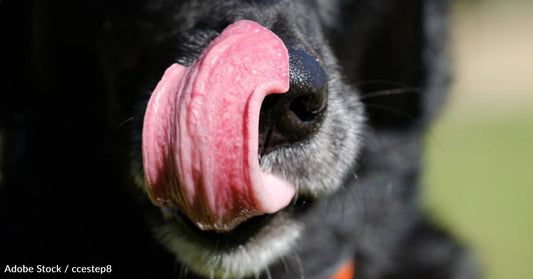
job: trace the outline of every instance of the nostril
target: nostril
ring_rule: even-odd
[[[297,97],[293,99],[290,105],[289,109],[298,119],[300,121],[306,124],[310,123],[317,119],[317,118],[325,107],[325,104],[318,101],[314,98],[310,96],[306,95],[302,95]]]
[[[288,99],[288,105],[285,112],[287,115],[280,119],[285,122],[280,125],[286,129],[286,132],[291,134],[288,138],[298,139],[302,140],[311,135],[317,130],[321,123],[327,103],[327,77],[323,68],[316,57],[305,51],[301,50],[289,50],[290,74],[290,89],[286,96]]]
[[[318,131],[321,126],[324,119],[327,106],[328,91],[327,84],[327,76],[321,64],[316,57],[306,51],[300,50],[289,50],[290,86],[289,91],[284,94],[273,94],[266,97],[263,101],[260,114],[259,129],[259,151],[261,155],[267,154],[274,149],[300,142],[310,138]]]

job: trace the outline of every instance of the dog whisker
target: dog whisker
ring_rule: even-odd
[[[280,262],[281,262],[284,269],[285,274],[289,274],[290,271],[289,268],[286,258],[286,256],[284,256],[280,258]]]
[[[267,266],[265,270],[265,273],[267,277],[267,279],[272,279],[272,276],[270,271],[270,267]]]
[[[186,265],[182,265],[182,268],[181,269],[179,278],[187,278],[188,274],[188,267]]]
[[[404,88],[409,87],[411,87],[409,85],[401,82],[389,80],[379,79],[372,79],[368,80],[365,80],[358,82],[353,85],[354,87],[359,88],[363,86],[370,85],[386,85]]]
[[[296,187],[295,195],[294,195],[292,203],[294,205],[296,205],[298,201],[299,195],[299,185],[294,186]]]
[[[305,279],[305,274],[303,264],[300,256],[297,251],[293,250],[291,253],[292,257],[296,263],[296,265],[298,269],[299,278],[301,279]]]
[[[402,117],[414,123],[418,126],[422,127],[422,125],[414,116],[407,113],[401,110],[393,108],[389,106],[378,104],[366,104],[365,106],[369,107],[370,108],[374,108],[388,111],[396,114],[397,115]]]
[[[135,117],[131,116],[133,117],[130,117],[120,123],[116,126],[116,130],[117,129],[123,128],[121,127],[123,126],[129,122],[133,121],[134,119],[135,121]]]
[[[403,88],[387,89],[366,93],[362,94],[364,95],[359,99],[362,101],[375,98],[389,96],[395,95],[412,94],[420,94],[420,90],[415,88],[407,87],[408,88]]]

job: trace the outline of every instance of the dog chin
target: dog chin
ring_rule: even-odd
[[[302,225],[288,216],[288,212],[282,211],[275,214],[255,217],[228,233],[220,233],[201,231],[196,227],[183,215],[173,209],[164,208],[163,213],[167,220],[165,224],[154,229],[155,234],[162,242],[177,258],[181,262],[196,274],[210,278],[241,278],[255,275],[256,277],[271,264],[290,254],[291,250],[303,229]]]

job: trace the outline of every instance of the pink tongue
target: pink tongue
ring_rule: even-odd
[[[288,52],[283,43],[274,33],[252,21],[243,20],[228,26],[203,52],[197,61],[187,68],[176,63],[168,68],[152,94],[145,113],[142,141],[143,161],[147,187],[150,198],[156,205],[164,207],[177,207],[191,219],[199,228],[206,230],[227,231],[253,216],[276,212],[288,205],[295,193],[294,186],[274,175],[261,171],[258,159],[258,126],[261,103],[267,94],[286,92],[289,88],[289,77]]]

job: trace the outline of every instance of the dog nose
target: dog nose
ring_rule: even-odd
[[[289,145],[306,140],[318,131],[323,121],[327,105],[327,97],[328,93],[327,84],[327,77],[325,72],[318,59],[307,52],[302,50],[289,50],[290,80],[290,87],[288,92],[284,94],[272,94],[267,96],[263,102],[261,109],[259,127],[259,153],[263,155],[268,153],[274,149]]]

